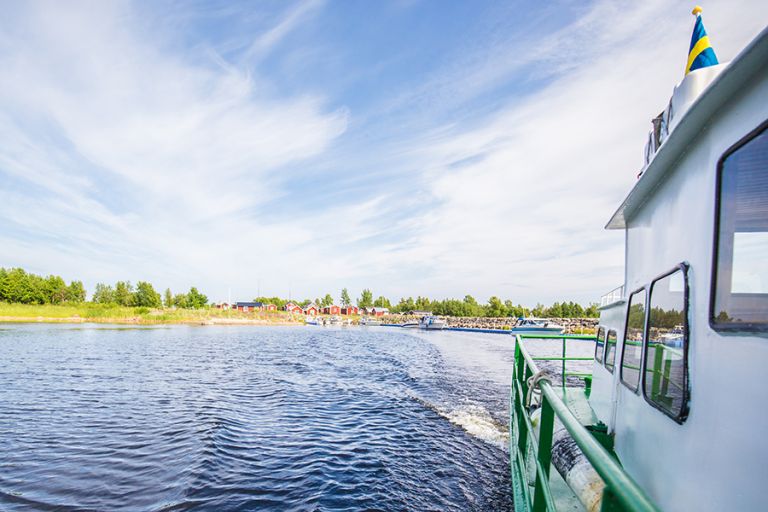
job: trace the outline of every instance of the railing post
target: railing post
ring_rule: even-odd
[[[562,386],[565,387],[566,385],[566,350],[567,340],[565,336],[562,339]]]
[[[534,504],[533,508],[534,512],[547,511],[545,491],[549,485],[549,476],[551,461],[551,452],[553,435],[554,417],[554,411],[546,398],[542,394],[540,423],[538,445],[538,459],[544,474],[537,471],[534,498]]]
[[[515,337],[516,343],[515,354],[516,362],[516,368],[515,373],[518,384],[519,382],[520,396],[516,392],[515,411],[517,415],[517,428],[518,434],[517,445],[520,453],[525,457],[527,456],[527,445],[528,433],[525,422],[525,416],[527,412],[525,408],[525,398],[527,391],[527,377],[526,373],[527,366],[521,350],[519,338]]]

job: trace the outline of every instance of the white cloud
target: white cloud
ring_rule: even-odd
[[[285,214],[268,220],[263,215],[269,202],[285,197],[287,180],[308,161],[334,165],[330,152],[347,129],[349,112],[318,94],[279,95],[269,76],[240,66],[278,52],[288,36],[321,11],[317,2],[304,2],[287,9],[283,17],[253,40],[251,48],[239,65],[203,50],[185,54],[169,41],[170,36],[151,32],[130,3],[18,5],[1,23],[0,66],[8,79],[0,82],[0,177],[14,180],[0,192],[0,220],[12,229],[0,234],[0,264],[97,281],[147,279],[177,289],[198,284],[214,298],[225,298],[231,286],[236,298],[250,298],[259,283],[262,293],[312,297],[347,286],[356,294],[363,285],[394,298],[403,295],[462,296],[466,292],[483,298],[495,293],[521,302],[550,301],[567,297],[587,301],[621,282],[621,234],[600,229],[633,182],[650,118],[660,110],[680,77],[692,21],[685,10],[662,2],[646,2],[622,10],[605,1],[543,41],[530,35],[477,47],[455,60],[470,65],[440,70],[425,87],[387,103],[390,110],[440,91],[429,100],[451,108],[507,81],[548,80],[543,90],[520,97],[501,98],[502,108],[487,118],[474,118],[471,125],[457,122],[415,135],[395,125],[384,150],[331,155],[337,160],[355,158],[364,183],[367,168],[392,167],[394,184],[325,208],[314,215],[291,214],[298,204],[283,205]],[[737,8],[725,3],[708,6],[705,21],[721,58],[731,57],[766,23],[754,14],[760,6]],[[416,169],[410,182],[402,183],[403,169]],[[298,201],[314,199],[310,187]],[[402,211],[419,211],[419,216],[403,217]],[[484,52],[483,63],[471,65]]]

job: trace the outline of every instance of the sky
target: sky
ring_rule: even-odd
[[[0,2],[0,265],[82,280],[90,291],[97,282],[146,281],[178,293],[196,285],[213,300],[249,300],[258,294],[303,299],[331,294],[338,300],[342,286],[356,297],[364,287],[392,299],[421,295],[437,298],[473,296],[484,302],[491,294],[527,305],[564,300],[591,303],[623,281],[623,232],[602,229],[637,178],[649,121],[665,107],[675,84],[682,79],[694,20],[689,3],[651,0],[641,2],[425,1],[146,1]],[[768,22],[764,1],[707,1],[702,17],[720,62],[731,60]]]

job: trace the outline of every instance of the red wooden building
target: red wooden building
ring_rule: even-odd
[[[277,306],[274,304],[270,304],[272,303],[264,305],[264,309],[267,311],[275,311],[277,310]]]
[[[299,306],[292,302],[290,302],[285,305],[284,310],[293,313],[299,314],[303,313],[303,309]]]
[[[319,309],[317,305],[313,303],[311,303],[304,308],[304,312],[306,315],[315,316],[319,313]]]
[[[339,306],[335,305],[330,305],[332,306],[324,306],[322,310],[323,314],[334,315],[338,315],[341,313],[341,309]]]
[[[342,306],[340,311],[342,315],[355,315],[359,314],[359,309],[357,306],[351,305],[347,305],[349,306]]]
[[[388,308],[380,307],[373,307],[371,311],[373,315],[378,317],[381,316],[389,314],[389,312]]]

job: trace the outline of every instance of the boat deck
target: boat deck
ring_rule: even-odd
[[[594,340],[594,337],[567,335],[516,335],[515,360],[510,399],[510,462],[515,510],[519,512],[530,511],[567,511],[585,510],[585,506],[552,463],[552,449],[556,431],[564,427],[581,456],[602,481],[598,496],[585,497],[593,510],[652,512],[658,510],[643,491],[622,468],[612,452],[612,439],[590,406],[591,376],[588,372],[569,372],[566,363],[591,360],[591,357],[568,357],[566,349],[568,340]],[[546,343],[561,344],[561,356],[531,356],[525,345],[525,340],[542,340]],[[546,370],[539,369],[537,361],[549,366]],[[573,385],[575,378],[584,383],[583,387]],[[552,371],[559,364],[559,371]]]

